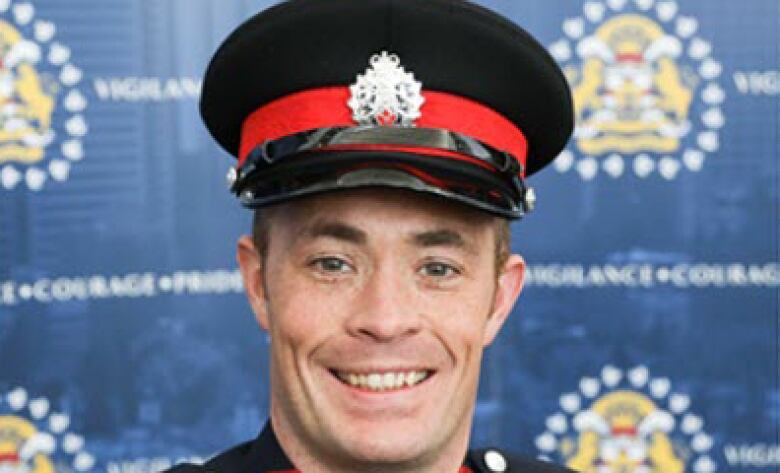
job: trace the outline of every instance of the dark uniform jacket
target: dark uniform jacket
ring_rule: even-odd
[[[269,422],[261,433],[255,440],[244,443],[218,455],[201,466],[186,464],[177,466],[164,473],[299,473],[286,456],[279,444]],[[504,454],[494,449],[484,449],[482,450],[472,450],[468,452],[459,473],[572,473],[570,470],[551,464]]]

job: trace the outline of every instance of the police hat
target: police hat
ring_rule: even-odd
[[[246,207],[255,208],[300,196],[346,188],[388,186],[435,194],[508,218],[519,218],[532,207],[534,198],[524,179],[550,162],[565,145],[574,125],[570,89],[558,66],[542,46],[521,28],[495,13],[462,0],[291,0],[259,13],[237,28],[217,50],[206,71],[200,106],[202,118],[216,141],[239,160],[228,176],[232,189]]]

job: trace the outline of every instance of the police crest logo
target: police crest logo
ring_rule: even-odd
[[[421,92],[422,84],[414,79],[413,74],[404,70],[397,55],[384,51],[380,54],[373,55],[370,60],[370,68],[362,75],[358,75],[355,83],[350,86],[351,97],[348,103],[353,112],[352,116],[354,121],[361,125],[393,125],[414,126],[414,121],[421,116],[420,107],[425,102]]]
[[[51,473],[68,471],[73,472],[94,472],[95,461],[93,456],[84,450],[85,442],[83,437],[69,431],[70,417],[64,413],[52,412],[49,400],[43,397],[30,398],[25,389],[18,387],[0,396],[0,471],[10,473]]]
[[[601,173],[616,178],[632,173],[641,178],[657,175],[666,180],[672,180],[683,170],[696,172],[702,169],[707,156],[719,150],[719,133],[726,122],[722,108],[726,93],[718,82],[723,66],[713,58],[711,44],[699,34],[699,24],[696,18],[679,14],[679,5],[673,0],[594,0],[584,3],[582,16],[566,19],[563,23],[564,37],[550,45],[550,52],[563,68],[572,88],[577,123],[572,141],[553,163],[559,172],[576,171],[583,180],[591,180]]]
[[[581,378],[579,392],[563,394],[560,398],[560,411],[546,418],[546,431],[537,437],[535,443],[542,457],[564,463],[570,468],[583,473],[714,473],[718,468],[708,453],[713,445],[712,437],[705,433],[703,419],[689,411],[691,400],[687,395],[673,392],[670,379],[661,377],[651,377],[646,366],[639,366],[625,372],[613,366],[605,366],[599,378]]]
[[[0,0],[0,189],[9,190],[24,186],[33,191],[41,190],[49,179],[62,182],[68,179],[72,163],[81,160],[84,154],[82,140],[88,129],[83,113],[87,106],[87,100],[77,87],[82,78],[82,71],[70,62],[71,52],[68,47],[56,40],[56,25],[52,22],[36,19],[34,4]]]

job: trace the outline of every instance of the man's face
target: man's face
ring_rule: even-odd
[[[289,435],[311,455],[333,464],[380,463],[426,463],[448,450],[465,451],[477,389],[482,349],[493,340],[522,286],[523,263],[519,257],[511,257],[505,268],[495,268],[496,226],[491,216],[440,200],[403,191],[361,190],[338,192],[301,200],[272,209],[267,257],[260,259],[247,236],[239,243],[239,257],[249,297],[259,321],[271,338],[271,415],[280,440]]]

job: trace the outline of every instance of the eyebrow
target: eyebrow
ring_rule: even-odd
[[[308,237],[313,239],[323,237],[327,237],[345,241],[356,244],[364,244],[367,240],[367,235],[363,231],[351,226],[337,222],[317,222],[305,230],[304,234]]]
[[[322,237],[331,238],[359,245],[367,243],[368,237],[364,231],[350,225],[339,222],[325,221],[321,221],[315,223],[303,231],[303,235],[311,239],[322,238]],[[474,250],[459,232],[449,229],[438,229],[413,234],[409,239],[413,245],[424,248],[433,247],[451,247],[470,250]]]
[[[446,246],[460,248],[467,248],[467,244],[461,234],[455,231],[447,229],[436,230],[428,231],[416,234],[412,238],[414,244],[421,247]]]

